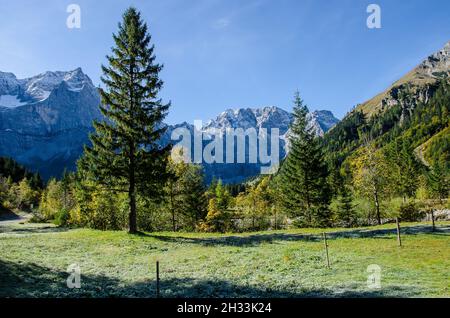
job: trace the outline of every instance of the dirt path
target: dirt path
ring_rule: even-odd
[[[0,225],[5,225],[17,223],[24,222],[28,221],[31,217],[31,214],[27,213],[15,213],[11,211],[7,211],[0,214]]]

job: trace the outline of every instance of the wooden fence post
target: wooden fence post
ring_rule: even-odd
[[[396,220],[397,236],[398,243],[401,248],[402,245],[401,241],[400,226],[399,219],[397,216]]]
[[[327,268],[330,268],[330,264],[328,251],[328,247],[326,234],[324,231],[323,236],[324,242],[326,253]]]
[[[160,285],[159,268],[159,261],[156,261],[156,297],[159,298],[160,296]]]
[[[432,230],[434,233],[435,229],[435,222],[434,215],[434,211],[432,208],[431,212],[432,226]]]

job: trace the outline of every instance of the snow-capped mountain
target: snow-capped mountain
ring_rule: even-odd
[[[318,110],[312,112],[308,114],[308,118],[310,127],[313,127],[314,130],[318,136],[322,136],[330,129],[340,121],[336,118],[331,111],[325,110]]]
[[[214,119],[207,122],[200,130],[202,134],[208,136],[207,140],[203,143],[203,150],[210,140],[218,131],[226,141],[226,130],[230,128],[241,128],[245,130],[253,128],[258,132],[262,128],[266,128],[269,141],[271,137],[271,128],[278,128],[279,132],[280,146],[279,160],[285,157],[288,150],[288,145],[289,127],[293,120],[292,114],[280,108],[273,106],[258,108],[247,108],[229,109],[221,113]],[[222,179],[225,183],[231,183],[240,182],[248,178],[256,175],[260,173],[262,164],[260,162],[256,163],[249,163],[223,163],[203,164],[207,181],[210,181],[213,177]],[[312,112],[308,114],[309,126],[313,128],[317,135],[321,136],[339,121],[330,111],[322,110]],[[175,129],[180,127],[185,128],[193,135],[194,126],[191,124],[184,123],[173,126],[169,126],[163,138],[164,143],[170,142],[170,136]],[[223,158],[227,158],[227,149],[224,145],[223,154]],[[193,140],[191,137],[191,152],[192,150]],[[248,159],[248,151],[245,158]]]
[[[223,112],[215,119],[208,122],[204,125],[203,129],[207,131],[213,128],[223,130],[227,128],[240,128],[244,129],[253,128],[280,128],[280,135],[285,135],[288,131],[290,125],[293,119],[293,115],[290,113],[276,106],[268,106],[270,107],[254,108],[247,108],[229,109]],[[317,135],[321,136],[338,122],[340,121],[336,118],[335,118],[331,111],[324,110],[314,111],[308,114],[309,126],[313,128]]]
[[[92,120],[102,117],[99,110],[100,98],[97,90],[87,75],[79,68],[68,72],[46,72],[30,78],[22,79],[17,79],[14,74],[0,72],[0,156],[11,157],[33,170],[38,171],[45,177],[60,175],[64,168],[73,169],[76,160],[82,152],[83,147],[88,141],[88,134],[92,129]]]
[[[13,73],[8,73],[0,72],[0,106],[9,107],[17,107],[47,99],[52,91],[63,82],[67,85],[68,90],[76,92],[80,92],[85,85],[93,86],[89,77],[82,72],[81,68],[78,68],[72,71],[66,72],[57,71],[55,72],[46,72],[30,78],[24,79],[17,79]],[[8,100],[10,103],[1,102]],[[15,103],[11,102],[15,99]]]
[[[280,129],[280,133],[283,134],[288,130],[292,117],[290,113],[272,105],[271,107],[255,108],[249,108],[229,109],[221,113],[217,118],[206,123],[203,129],[207,131],[213,128],[215,129],[238,128],[246,129],[251,128],[272,128],[276,127]]]
[[[89,143],[88,135],[93,130],[92,121],[102,116],[99,110],[100,98],[97,89],[87,75],[80,68],[67,72],[47,72],[25,79],[17,79],[15,74],[0,72],[0,156],[11,157],[33,170],[38,171],[46,178],[61,175],[64,169],[74,169],[76,160],[81,156],[83,145]],[[225,134],[227,128],[257,129],[266,128],[270,137],[270,128],[278,128],[280,136],[280,158],[284,157],[286,152],[286,141],[289,131],[289,126],[293,119],[292,114],[278,107],[228,109],[202,126],[201,131],[204,135],[212,136],[217,129]],[[209,181],[214,177],[220,178],[225,182],[238,182],[260,172],[261,163],[226,164],[214,163],[210,164],[204,163],[205,175]],[[310,124],[315,130],[320,136],[338,121],[329,111],[316,111],[309,114]],[[184,127],[193,133],[194,125],[185,122],[175,125],[170,125],[161,140],[162,145],[171,142],[171,133],[177,128]],[[226,148],[223,155],[226,156]]]
[[[288,130],[293,118],[292,114],[276,106],[268,106],[270,107],[254,108],[247,108],[229,109],[223,112],[215,119],[208,122],[204,125],[203,129],[207,131],[213,128],[223,130],[227,128],[240,128],[244,129],[253,128],[280,128],[280,135],[285,135]],[[308,114],[309,126],[313,128],[317,135],[321,136],[338,122],[340,121],[336,118],[335,118],[331,111],[324,110],[314,111]]]

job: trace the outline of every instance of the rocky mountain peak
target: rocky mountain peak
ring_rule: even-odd
[[[340,121],[335,117],[331,111],[325,110],[315,110],[317,111],[310,112],[308,115],[309,127],[313,127],[317,135],[321,136],[325,135],[323,134],[330,129]]]
[[[430,55],[417,66],[394,83],[384,91],[372,98],[356,107],[355,111],[361,111],[369,117],[384,111],[390,107],[403,102],[405,110],[414,108],[417,102],[422,102],[426,103],[436,86],[439,80],[450,80],[450,40],[441,49]],[[399,100],[398,96],[402,95],[402,91],[407,92],[411,97],[411,92],[415,96],[411,103]]]
[[[17,94],[20,83],[19,81],[13,73],[5,72],[1,72],[0,70],[0,95],[5,95],[13,93]]]
[[[75,92],[79,92],[86,86],[92,89],[96,89],[88,76],[84,74],[81,68],[70,71],[48,71],[29,78],[21,79],[17,79],[14,73],[0,72],[0,106],[12,108],[45,100],[49,97],[51,92],[63,84],[69,90]]]
[[[287,129],[292,119],[292,115],[286,111],[275,106],[265,106],[267,107],[255,108],[249,108],[227,109],[214,119],[209,121],[203,128],[208,131],[213,128],[223,130],[227,128],[240,128],[244,129],[253,128],[280,128],[284,133]]]
[[[100,99],[99,93],[88,76],[84,74],[80,67],[71,71],[64,72],[60,71],[45,72],[29,78],[17,79],[15,75],[11,73],[0,72],[0,156],[11,157],[33,170],[38,171],[46,178],[59,175],[66,168],[73,169],[76,161],[82,153],[83,145],[89,143],[88,134],[92,129],[92,120],[101,119],[101,114],[99,109]]]
[[[63,83],[67,85],[68,89],[72,91],[79,91],[84,88],[85,85],[93,86],[92,82],[87,75],[82,72],[81,68],[77,68],[77,69],[70,71],[65,72],[59,71],[52,72],[48,71],[33,77],[26,79],[25,92],[31,97],[36,100],[42,100],[47,98],[52,90],[53,90]]]
[[[417,72],[419,75],[426,76],[433,78],[446,78],[450,77],[450,41],[445,44],[445,45],[442,49],[436,52],[431,55],[420,64],[417,68]]]
[[[225,130],[227,128],[240,128],[244,129],[253,128],[279,128],[281,136],[282,135],[286,134],[293,119],[293,115],[290,113],[276,106],[267,106],[259,108],[248,108],[228,109],[220,114],[214,119],[207,122],[203,128],[205,131],[209,131],[213,129]],[[310,127],[314,127],[317,135],[321,136],[339,121],[337,118],[335,118],[331,111],[323,110],[319,110],[308,113],[308,119],[310,123]]]

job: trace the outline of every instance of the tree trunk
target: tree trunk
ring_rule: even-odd
[[[175,213],[173,210],[172,215],[172,224],[173,232],[176,232],[176,222],[175,217]]]
[[[172,220],[172,226],[174,233],[176,230],[176,220],[175,215],[174,198],[174,189],[172,181],[170,187],[171,188],[170,193],[171,208]]]
[[[137,228],[136,205],[136,197],[135,162],[135,150],[136,146],[133,140],[129,140],[129,169],[129,202],[130,206],[129,223],[129,233],[133,234],[137,233]],[[135,108],[134,99],[134,72],[135,64],[133,56],[130,65],[130,84],[129,88],[130,104],[130,111],[133,116],[134,113],[134,106]]]
[[[275,225],[275,230],[277,230],[277,210],[275,207],[275,215],[274,215],[275,217],[274,224],[275,222],[274,227]]]
[[[432,228],[433,233],[435,230],[435,220],[434,215],[434,211],[432,208],[431,212]]]
[[[376,210],[376,214],[378,225],[381,225],[381,223],[380,209],[379,202],[378,193],[375,189],[374,193],[374,197]]]
[[[396,221],[396,223],[397,235],[398,244],[401,248],[402,244],[401,241],[400,226],[399,218],[397,216]]]
[[[129,214],[129,233],[133,234],[137,233],[137,228],[136,207],[136,198],[135,187],[134,178],[132,182],[130,179],[129,196],[130,211]]]
[[[131,155],[130,156],[129,179],[129,203],[130,207],[129,216],[129,233],[133,234],[137,233],[137,228],[136,205],[136,196],[135,173],[134,151],[134,147],[130,147],[131,152],[130,150]]]
[[[307,205],[308,223],[309,223],[308,226],[311,227],[312,227],[312,221],[311,206],[309,194],[309,187],[307,183],[306,188],[306,201]]]

